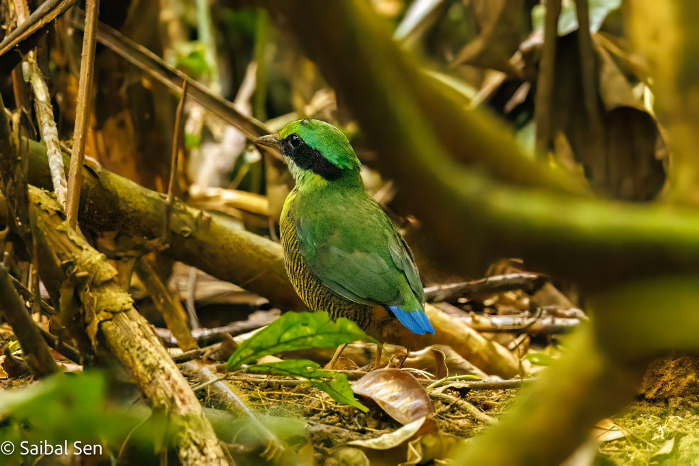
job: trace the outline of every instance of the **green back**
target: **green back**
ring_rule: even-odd
[[[380,206],[365,193],[363,188],[341,188],[326,184],[312,189],[300,189],[293,195],[291,218],[295,223],[302,256],[314,275],[335,294],[354,302],[371,305],[400,306],[407,310],[422,310],[424,301],[422,284],[410,251]]]

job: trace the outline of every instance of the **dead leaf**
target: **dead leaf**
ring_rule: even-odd
[[[344,447],[333,451],[324,464],[326,466],[370,466],[371,464],[366,454],[360,448]]]
[[[439,431],[435,431],[409,441],[406,461],[399,464],[398,466],[404,466],[415,465],[428,462],[428,461],[446,458],[449,456],[449,452],[455,447],[457,443],[464,443],[465,440],[454,435]],[[441,463],[435,460],[436,465]]]
[[[407,372],[399,369],[381,369],[370,372],[352,384],[352,389],[356,394],[370,398],[378,404],[392,418],[404,425],[429,415],[433,412],[432,403],[424,389],[414,377]]]
[[[502,71],[510,75],[519,74],[509,60],[517,50],[520,44],[525,37],[528,19],[526,6],[524,0],[472,0],[471,5],[475,20],[480,30],[479,35],[459,52],[455,64],[465,63],[476,66]]]
[[[665,455],[669,455],[673,451],[675,443],[675,437],[672,438],[664,442],[662,446],[653,454],[653,457]]]
[[[58,365],[62,368],[64,372],[73,373],[82,372],[83,370],[83,366],[78,364],[73,363],[68,361],[56,361]]]
[[[8,374],[5,371],[3,367],[4,363],[5,357],[4,355],[0,355],[0,379],[4,379],[8,378]]]
[[[487,374],[475,366],[456,352],[451,347],[444,345],[431,345],[419,351],[411,352],[409,356],[405,361],[404,367],[409,367],[424,370],[433,374],[437,380],[450,375],[465,375],[470,374],[478,376],[482,378],[486,378]]]
[[[418,433],[427,419],[427,417],[423,416],[411,422],[392,432],[387,433],[375,438],[364,440],[356,440],[348,442],[349,445],[359,446],[375,450],[387,450],[398,446],[410,439]]]
[[[558,39],[556,57],[556,72],[554,98],[554,130],[564,134],[578,162],[583,166],[585,174],[593,188],[600,193],[618,199],[641,201],[651,200],[658,194],[665,181],[665,169],[658,155],[663,152],[664,144],[655,119],[644,107],[641,101],[634,95],[631,83],[608,52],[593,41],[598,65],[597,72],[598,104],[604,130],[603,142],[590,140],[590,124],[583,100],[583,85],[580,79],[581,69],[576,32]]]
[[[606,442],[619,439],[625,437],[626,434],[622,431],[620,427],[614,423],[611,419],[606,418],[597,423],[592,430],[592,437],[599,442]]]

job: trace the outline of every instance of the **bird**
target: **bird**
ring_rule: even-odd
[[[366,192],[360,173],[361,163],[344,133],[329,123],[314,119],[303,119],[288,123],[276,135],[267,135],[256,140],[258,145],[272,147],[282,154],[295,183],[285,200],[280,218],[280,234],[286,272],[297,294],[311,311],[327,311],[332,319],[344,317],[354,322],[369,335],[383,342],[388,324],[396,320],[412,333],[419,335],[436,332],[425,312],[423,286],[412,252],[382,207]]]

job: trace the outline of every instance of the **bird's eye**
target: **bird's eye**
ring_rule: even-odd
[[[299,147],[302,143],[302,142],[301,138],[297,135],[292,133],[289,137],[289,141],[292,147],[295,148]]]

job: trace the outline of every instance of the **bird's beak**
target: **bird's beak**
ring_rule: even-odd
[[[253,141],[255,145],[265,147],[269,147],[275,149],[281,154],[281,143],[279,139],[275,136],[270,134],[271,135],[266,135],[258,138]]]

